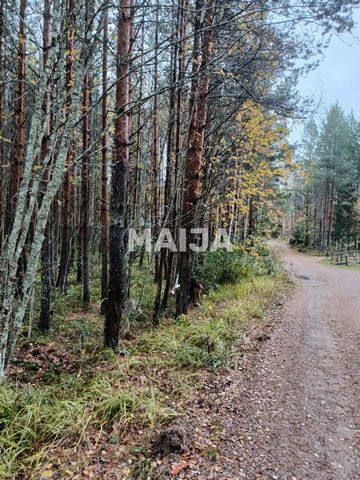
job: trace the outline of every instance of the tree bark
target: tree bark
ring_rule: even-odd
[[[50,327],[51,309],[51,296],[52,284],[51,280],[52,266],[52,217],[50,212],[47,222],[44,234],[44,239],[41,252],[41,306],[39,322],[39,329],[42,331],[48,331]],[[48,59],[48,50],[50,47],[50,0],[44,0],[43,33],[43,58],[44,66],[46,66]],[[46,134],[43,138],[40,160],[41,165],[43,163],[48,153],[48,139],[50,134],[51,124],[51,114],[49,118],[48,130]],[[51,162],[44,171],[43,186],[43,191],[46,191],[51,174]],[[47,93],[44,98],[43,107],[44,117],[47,116],[47,112],[49,105],[50,85],[47,85]]]
[[[0,173],[1,171],[0,178],[0,254],[1,254],[4,237],[4,211],[5,195],[4,188],[5,184],[4,179],[4,172],[3,168],[4,164],[4,114],[5,92],[5,75],[4,70],[5,66],[4,61],[4,46],[5,42],[4,29],[4,0],[0,0]]]
[[[204,28],[201,50],[202,55],[200,73],[199,69],[199,60],[197,52],[198,47],[194,37],[193,68],[195,75],[199,74],[199,79],[193,79],[191,96],[192,106],[192,116],[189,131],[189,144],[185,162],[185,172],[184,185],[185,191],[182,209],[182,227],[186,232],[186,251],[180,254],[179,276],[180,284],[180,290],[177,297],[177,316],[188,313],[193,255],[188,245],[193,241],[190,234],[191,228],[196,227],[196,213],[197,205],[201,195],[201,173],[204,145],[204,137],[207,118],[207,103],[209,88],[209,73],[207,69],[212,54],[213,24],[215,0],[197,0],[197,9],[204,10],[203,30]]]
[[[107,71],[108,67],[108,14],[106,11],[105,15],[103,33],[103,46],[102,69],[102,129],[103,133],[102,142],[102,168],[101,191],[101,254],[102,264],[101,287],[101,295],[102,301],[101,306],[101,310],[104,315],[107,295],[108,281],[108,245],[109,241],[108,234],[108,191],[107,184],[108,180],[107,169],[107,155],[108,149],[107,142],[108,140],[106,131],[107,127],[107,87],[108,75]]]
[[[188,0],[179,0],[178,11],[178,23],[177,27],[179,31],[178,42],[176,46],[175,53],[173,82],[178,84],[176,92],[176,110],[174,140],[175,146],[173,166],[170,158],[168,159],[167,168],[167,179],[169,173],[169,191],[167,194],[170,202],[171,192],[171,185],[173,182],[173,198],[169,204],[170,211],[170,229],[175,240],[176,232],[178,205],[179,194],[178,196],[179,174],[181,156],[183,149],[184,125],[184,88],[182,84],[185,74],[185,52],[187,25],[188,19],[186,13],[188,5]],[[169,251],[167,257],[166,266],[166,283],[162,300],[162,309],[165,310],[167,306],[169,295],[173,280],[174,260],[174,253]],[[197,17],[195,25],[195,33],[200,28],[199,21],[199,17]],[[198,42],[197,36],[193,41]],[[171,137],[169,133],[169,142]]]
[[[152,238],[156,241],[159,235],[160,227],[160,191],[159,160],[158,137],[158,96],[157,92],[158,88],[158,39],[159,17],[159,0],[157,0],[156,5],[154,52],[154,93],[152,117],[152,133],[151,154],[152,176],[152,184],[153,188],[152,197]],[[154,256],[154,265],[155,269],[154,280],[160,282],[161,273],[159,269],[159,254],[156,252]]]
[[[80,232],[82,252],[82,294],[83,302],[86,307],[90,302],[89,275],[89,219],[90,215],[89,210],[90,206],[89,177],[90,168],[89,141],[90,123],[89,100],[89,96],[90,80],[89,73],[86,73],[84,79],[82,111],[83,109],[82,138],[82,149],[83,153],[82,162],[81,202],[81,223]],[[89,0],[86,0],[85,5],[85,29],[88,30],[89,16]]]
[[[25,20],[27,0],[20,0],[19,9],[19,23],[18,46],[18,76],[16,121],[15,153],[10,168],[9,201],[9,205],[7,211],[6,225],[5,227],[7,235],[11,228],[13,217],[15,211],[16,199],[22,178],[24,169],[25,147],[26,126],[25,125],[25,63],[26,43]]]
[[[104,345],[114,350],[118,349],[123,302],[126,288],[125,273],[125,244],[126,222],[126,209],[128,178],[130,117],[128,112],[130,79],[129,78],[130,51],[131,33],[131,0],[121,0],[118,27],[117,54],[117,75],[115,108],[117,115],[115,122],[115,129],[114,156],[112,168],[109,245],[109,276],[108,297],[104,330]]]
[[[67,279],[70,267],[71,245],[71,235],[73,214],[74,188],[71,181],[73,170],[72,166],[74,159],[74,142],[71,140],[67,154],[67,161],[66,159],[67,168],[64,179],[63,188],[63,206],[61,216],[62,233],[59,266],[59,271],[57,281],[57,286],[63,294],[67,289]],[[74,81],[73,74],[73,46],[74,40],[75,4],[74,0],[69,0],[67,8],[67,13],[69,24],[66,34],[66,100],[66,113],[68,116],[71,103],[71,93]]]

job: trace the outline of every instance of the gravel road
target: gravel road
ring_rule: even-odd
[[[282,245],[281,252],[286,268],[292,271],[299,284],[282,309],[283,319],[271,334],[271,338],[261,343],[259,351],[248,354],[242,368],[222,378],[222,387],[209,389],[209,394],[200,399],[186,421],[194,426],[195,444],[186,459],[189,465],[177,478],[211,480],[249,479],[314,480],[360,480],[360,272],[324,265],[319,258],[297,253]]]

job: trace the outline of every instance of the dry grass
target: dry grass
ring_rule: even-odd
[[[138,338],[124,344],[129,353],[125,358],[116,356],[110,351],[100,349],[98,331],[102,321],[95,312],[89,312],[80,317],[81,323],[86,323],[89,333],[87,343],[81,350],[74,340],[78,327],[73,323],[68,324],[66,330],[62,322],[61,334],[70,338],[68,345],[73,345],[73,352],[80,356],[77,372],[60,374],[49,382],[41,381],[36,385],[20,385],[9,382],[0,388],[0,478],[14,479],[19,472],[25,472],[26,479],[29,471],[35,471],[43,462],[49,449],[80,443],[88,428],[109,429],[115,424],[118,430],[125,432],[134,428],[151,430],[172,421],[178,412],[176,408],[195,393],[203,371],[227,365],[231,362],[236,346],[245,339],[250,321],[255,318],[260,319],[269,301],[285,280],[280,274],[246,279],[234,285],[226,285],[213,292],[205,299],[202,307],[194,310],[188,315],[176,320],[167,319],[159,328],[141,332]],[[147,470],[149,463],[146,458],[138,468]],[[79,322],[77,314],[72,321]]]

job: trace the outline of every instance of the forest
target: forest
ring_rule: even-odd
[[[333,35],[353,29],[353,10],[359,1],[233,0],[43,0],[0,0],[0,478],[150,478],[158,466],[144,450],[154,432],[160,435],[175,420],[210,370],[230,365],[237,345],[244,339],[251,319],[260,317],[286,283],[282,269],[267,243],[269,237],[290,236],[292,244],[321,249],[358,243],[360,215],[360,124],[354,115],[347,116],[338,104],[331,107],[323,121],[307,120],[300,148],[289,140],[289,119],[309,117],[313,103],[297,93],[297,79],[317,66]],[[121,477],[110,476],[115,461]]]
[[[309,120],[305,127],[301,151],[299,155],[299,166],[293,182],[294,195],[293,202],[293,209],[295,217],[293,228],[293,243],[311,247],[318,250],[352,248],[358,249],[360,202],[359,182],[360,168],[359,160],[360,136],[360,127],[359,120],[352,114],[346,117],[339,104],[335,104],[329,110],[319,126],[314,120]]]

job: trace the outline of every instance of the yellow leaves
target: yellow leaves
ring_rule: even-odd
[[[47,470],[42,473],[41,478],[44,479],[54,478],[54,472],[51,470]]]
[[[244,206],[240,207],[240,213],[244,216],[248,213],[249,209],[250,208],[246,205],[242,205]]]
[[[360,218],[360,199],[358,199],[355,204],[354,207],[354,212],[357,218]]]
[[[274,201],[276,185],[279,180],[287,177],[296,167],[293,161],[293,151],[287,140],[288,130],[284,122],[275,114],[263,111],[261,107],[249,100],[242,107],[236,116],[237,125],[237,133],[231,135],[230,142],[223,141],[221,146],[225,150],[227,161],[224,171],[227,180],[226,189],[219,200],[227,218],[232,218],[232,210],[235,205],[242,216],[248,215],[251,201],[257,208],[264,207],[269,212],[274,212],[275,206]],[[213,164],[219,163],[220,159],[214,159]]]
[[[286,158],[286,162],[291,160],[291,152],[287,142],[288,129],[279,121],[277,116],[273,114],[264,114],[259,106],[248,100],[243,106],[236,118],[239,125],[239,136],[237,140],[239,149],[246,157],[248,161],[255,159],[260,155],[264,157],[271,157],[276,155],[276,151],[280,152]]]
[[[226,73],[223,68],[216,68],[215,70],[215,74],[219,75],[223,77],[227,76],[226,75]]]
[[[25,43],[26,41],[25,36],[23,33],[19,34],[19,51],[20,49],[25,47]]]
[[[65,51],[65,55],[72,58],[72,59],[77,60],[81,57],[80,56],[81,51],[78,49],[70,49]]]

